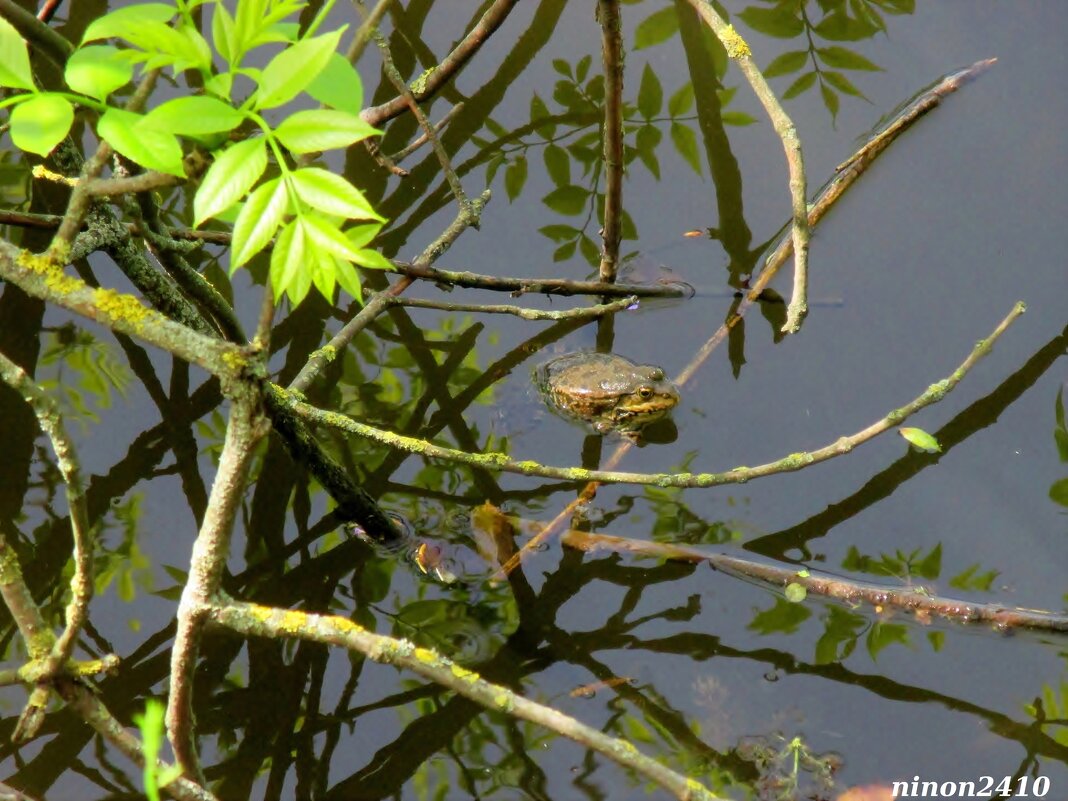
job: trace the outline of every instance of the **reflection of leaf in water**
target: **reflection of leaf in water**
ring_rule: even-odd
[[[41,377],[40,382],[43,387],[57,391],[66,411],[83,422],[87,420],[100,421],[92,407],[102,409],[111,408],[112,389],[122,398],[126,398],[126,391],[131,379],[129,368],[115,357],[112,346],[99,341],[90,332],[70,324],[49,332],[49,342],[41,358],[41,365],[57,365],[55,378]],[[68,369],[75,372],[79,378],[74,382],[64,374]],[[94,403],[89,402],[87,395],[92,397]]]
[[[779,597],[771,609],[763,610],[756,613],[747,628],[758,633],[766,635],[774,633],[795,633],[802,622],[810,618],[812,613],[809,608],[789,602],[785,598]]]
[[[1024,709],[1028,715],[1034,718],[1044,726],[1054,726],[1055,728],[1051,734],[1052,738],[1059,744],[1068,746],[1068,725],[1064,725],[1068,717],[1068,683],[1062,681],[1058,690],[1048,684],[1043,684],[1041,698],[1036,698],[1034,704],[1025,704]]]
[[[113,506],[104,520],[98,538],[95,560],[95,594],[100,595],[114,582],[117,588],[118,597],[129,604],[136,599],[138,587],[147,592],[153,591],[153,576],[148,558],[138,547],[138,537],[141,515],[139,495],[132,495],[124,502]],[[119,527],[122,533],[121,539],[116,545],[109,545],[107,531]]]

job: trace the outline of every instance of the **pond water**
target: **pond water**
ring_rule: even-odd
[[[1063,407],[1068,279],[1060,239],[1068,210],[1066,4],[1046,2],[725,3],[759,65],[785,65],[770,83],[779,95],[812,84],[784,103],[802,139],[811,193],[901,104],[946,73],[991,56],[999,60],[898,139],[814,230],[810,256],[812,309],[799,335],[781,337],[782,307],[755,307],[684,389],[666,434],[628,452],[619,469],[636,472],[721,471],[815,449],[862,430],[951,374],[1021,299],[1029,308],[952,392],[908,421],[939,438],[941,454],[915,453],[892,431],[850,453],[800,471],[706,490],[603,485],[576,525],[604,534],[696,546],[767,563],[986,603],[1061,611],[1068,606],[1068,515],[1062,489],[1068,466]],[[327,496],[273,441],[262,457],[243,512],[226,589],[241,599],[345,614],[366,626],[436,648],[480,674],[615,736],[729,798],[836,797],[850,786],[992,778],[1062,799],[1068,791],[1068,639],[1059,634],[998,631],[817,598],[791,604],[780,589],[697,565],[567,549],[554,537],[503,584],[479,553],[489,502],[516,520],[519,544],[568,505],[582,484],[482,471],[401,454],[322,430],[323,440],[362,484],[444,559],[445,581],[423,573],[411,554],[370,547],[341,528]],[[742,76],[711,46],[685,2],[623,4],[631,146],[623,194],[630,235],[621,249],[698,289],[690,300],[644,302],[600,328],[422,309],[394,309],[370,326],[310,399],[368,422],[468,451],[500,450],[545,464],[599,466],[619,443],[545,411],[531,388],[531,368],[557,353],[603,347],[676,376],[732,310],[732,290],[751,274],[791,213],[783,148]],[[643,799],[651,796],[644,779],[562,737],[485,710],[408,673],[313,647],[219,637],[210,638],[198,673],[197,714],[209,779],[220,798]],[[104,548],[85,652],[122,655],[119,675],[100,681],[101,697],[122,721],[165,688],[176,598],[220,445],[226,411],[204,377],[150,353],[128,369],[129,345],[67,316],[21,307],[4,292],[4,338],[30,314],[44,354],[36,372],[81,413],[80,441]],[[591,3],[522,3],[427,111],[433,120],[465,101],[441,139],[470,196],[493,189],[478,231],[466,231],[437,266],[493,275],[591,277],[587,251],[600,245],[596,192],[603,192],[597,112],[586,102],[600,62],[600,32]],[[3,781],[48,799],[129,797],[141,780],[126,760],[98,747],[85,724],[60,711],[28,746],[3,746]],[[5,526],[26,542],[24,568],[43,598],[61,578],[63,505],[44,438],[36,457],[23,427],[5,424]],[[457,209],[433,154],[424,147],[404,162],[407,178],[386,177],[361,151],[341,165],[392,221],[379,241],[386,256],[411,260],[450,223]],[[389,16],[394,57],[409,81],[443,56],[487,3],[413,1]],[[312,302],[286,314],[272,366],[286,382],[352,311]],[[580,299],[441,289],[417,281],[408,296],[558,310],[583,305]],[[371,103],[393,96],[371,52],[358,64]],[[233,283],[241,317],[252,326],[260,297],[240,271]],[[411,140],[416,125],[404,117],[387,126],[381,149],[394,153]],[[26,693],[6,690],[4,732],[11,733]],[[212,280],[225,280],[226,254],[211,250],[200,259]],[[813,758],[792,777],[792,742]],[[117,281],[107,260],[92,261],[102,282]],[[95,343],[59,352],[77,330]],[[789,298],[789,269],[773,285]]]

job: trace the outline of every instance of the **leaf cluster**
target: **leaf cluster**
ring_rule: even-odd
[[[315,286],[329,300],[338,284],[355,298],[361,298],[361,281],[355,267],[386,269],[392,265],[368,246],[384,222],[360,190],[346,179],[296,158],[348,146],[380,133],[358,116],[364,94],[358,73],[336,50],[345,27],[315,36],[322,14],[301,34],[298,24],[285,21],[307,5],[301,0],[240,0],[233,15],[220,0],[212,4],[211,44],[197,27],[193,12],[208,0],[176,0],[176,4],[148,3],[119,8],[93,21],[65,67],[66,92],[39,89],[32,75],[27,44],[10,24],[0,18],[0,87],[19,90],[0,103],[0,108],[9,107],[12,142],[23,151],[45,156],[70,132],[77,107],[86,110],[94,118],[97,136],[125,158],[146,169],[185,178],[184,152],[194,146],[215,156],[195,194],[193,208],[197,227],[213,219],[234,222],[231,270],[241,267],[275,240],[270,262],[270,279],[276,301],[285,293],[295,305]],[[143,113],[108,103],[110,98],[131,83],[139,66],[142,72],[170,68],[176,76],[187,71],[197,73],[204,93],[170,99]],[[273,125],[263,115],[291,103],[304,93],[323,107],[294,111]],[[261,69],[247,64],[250,53],[264,47],[278,50]],[[253,88],[235,98],[237,86]],[[368,221],[345,229],[348,220]]]

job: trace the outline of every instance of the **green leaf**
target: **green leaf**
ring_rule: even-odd
[[[206,173],[194,198],[194,225],[199,226],[207,219],[230,207],[244,196],[254,185],[266,169],[267,165],[266,141],[262,138],[254,138],[233,144],[219,155]]]
[[[335,260],[336,278],[339,285],[349,294],[361,303],[363,302],[362,291],[362,283],[358,273],[348,261],[342,260]]]
[[[801,584],[795,582],[791,582],[785,587],[784,594],[786,599],[792,603],[800,603],[804,601],[807,596],[807,588]]]
[[[338,110],[356,114],[361,110],[363,103],[363,87],[359,75],[351,63],[339,53],[333,52],[324,69],[306,86],[306,92],[319,103]]]
[[[158,3],[147,3],[127,6],[116,10],[96,19],[88,25],[82,38],[82,43],[100,39],[115,37],[128,39],[131,33],[136,34],[139,26],[145,23],[168,23],[178,11],[174,5]],[[144,48],[135,38],[130,41]]]
[[[586,207],[590,191],[584,187],[575,185],[569,185],[556,188],[542,199],[542,202],[552,210],[568,216],[580,214]]]
[[[661,132],[653,125],[645,125],[638,129],[636,136],[636,146],[639,158],[656,179],[660,180],[660,170],[656,150],[662,138]]]
[[[181,135],[196,136],[230,131],[240,125],[244,118],[242,114],[228,104],[210,96],[188,96],[171,99],[149,112],[141,122],[141,126],[155,130]]]
[[[182,149],[177,139],[171,134],[142,127],[143,116],[110,107],[100,119],[97,125],[98,136],[107,142],[124,156],[144,167],[185,178],[185,174],[182,162]]]
[[[538,231],[555,242],[561,242],[570,240],[574,238],[580,233],[579,230],[569,225],[556,224],[544,226]]]
[[[302,227],[297,225],[297,220],[293,220],[284,227],[278,237],[271,255],[270,278],[275,301],[277,302],[283,294],[288,294],[293,304],[299,304],[310,288],[310,278],[298,279],[299,273],[304,270],[305,244]]]
[[[222,3],[215,3],[212,24],[212,37],[216,49],[225,61],[233,67],[239,66],[233,63],[234,58],[237,54],[234,45],[234,20]]]
[[[544,149],[543,158],[548,175],[556,186],[565,186],[571,184],[570,169],[570,159],[566,151],[558,145],[550,144]]]
[[[870,71],[882,71],[882,68],[858,53],[840,46],[832,46],[824,48],[817,48],[816,52],[822,62],[831,68]]]
[[[758,121],[749,114],[742,112],[725,112],[720,116],[724,124],[742,127],[754,124]]]
[[[588,54],[580,59],[576,66],[575,73],[576,81],[581,83],[585,80],[592,62],[592,57]]]
[[[764,8],[756,6],[749,6],[738,14],[738,18],[754,30],[772,37],[786,39],[797,37],[805,32],[805,24],[795,3],[779,3],[771,8]]]
[[[578,243],[578,238],[562,245],[555,250],[553,254],[553,261],[556,263],[570,259],[575,253]]]
[[[381,131],[373,127],[354,114],[336,110],[322,109],[299,111],[286,118],[275,130],[275,135],[293,153],[307,153],[345,147],[374,135],[380,135]]]
[[[868,632],[866,643],[870,654],[873,660],[877,659],[879,653],[888,646],[895,643],[908,645],[908,632],[905,626],[901,624],[893,624],[877,621]]]
[[[383,226],[380,222],[353,226],[344,232],[354,247],[358,248],[362,248],[371,242],[374,238],[381,230]]]
[[[925,431],[921,429],[913,427],[902,427],[898,429],[899,434],[918,450],[931,453],[936,452],[941,452],[941,447],[937,439]]]
[[[846,76],[839,72],[832,70],[827,70],[823,72],[824,79],[833,87],[844,94],[864,98],[863,94]]]
[[[1049,492],[1050,499],[1056,503],[1063,506],[1068,507],[1068,477],[1054,482],[1051,486]]]
[[[911,572],[925,579],[932,580],[939,578],[941,571],[942,549],[941,543],[938,543],[924,559],[917,564],[911,567]]]
[[[814,85],[817,77],[815,72],[810,72],[801,76],[792,83],[782,95],[783,99],[787,100],[797,96],[806,91]]]
[[[601,252],[592,239],[584,234],[579,241],[579,250],[582,255],[591,266],[595,266],[599,263],[601,256]]]
[[[356,256],[353,260],[362,267],[372,269],[393,270],[394,266],[391,261],[378,252],[370,249],[362,249],[357,252]]]
[[[133,65],[127,57],[115,47],[108,45],[99,45],[83,47],[74,52],[68,60],[65,67],[65,80],[69,87],[75,91],[102,101],[106,100],[107,96],[130,81],[133,75]]]
[[[794,633],[800,625],[811,616],[812,612],[808,607],[788,602],[783,598],[777,598],[773,608],[756,613],[747,628],[760,634],[785,633]]]
[[[675,92],[669,100],[668,106],[669,114],[673,118],[686,114],[693,106],[694,100],[694,91],[692,83],[688,82]]]
[[[702,175],[696,136],[689,127],[682,123],[672,122],[670,130],[671,137],[676,149],[683,158],[699,176]]]
[[[782,54],[772,60],[763,71],[765,78],[771,78],[795,72],[801,69],[808,62],[808,51],[790,51]]]
[[[526,156],[519,156],[506,168],[504,179],[506,192],[510,202],[514,201],[520,194],[527,178],[528,168]]]
[[[279,177],[266,182],[253,191],[239,213],[233,229],[232,242],[233,255],[231,261],[231,273],[263,249],[270,241],[281,224],[285,214],[289,207],[289,199],[285,184]]]
[[[567,78],[573,78],[571,68],[567,61],[560,59],[553,59],[552,64],[555,71]]]
[[[671,38],[678,30],[678,16],[673,6],[668,6],[655,12],[637,25],[635,32],[635,39],[634,50],[638,50],[658,44]]]
[[[73,108],[67,100],[57,94],[43,93],[15,106],[12,110],[10,120],[12,142],[20,149],[46,157],[58,143],[66,136],[73,122]]]
[[[7,87],[35,91],[26,43],[10,23],[0,16],[0,87]]]
[[[291,174],[290,179],[294,188],[301,200],[310,206],[328,214],[344,218],[385,220],[373,208],[361,192],[344,178],[321,168],[303,168]]]
[[[337,226],[320,215],[312,213],[306,213],[298,218],[306,240],[310,241],[323,250],[344,259],[355,260],[358,256],[358,250],[352,246],[351,242]]]
[[[255,100],[255,108],[259,110],[277,107],[289,101],[308,86],[326,67],[336,49],[344,27],[333,32],[301,41],[287,48],[272,59],[263,70]]]
[[[647,62],[643,70],[637,100],[639,112],[647,121],[660,113],[663,105],[663,89],[657,76]]]

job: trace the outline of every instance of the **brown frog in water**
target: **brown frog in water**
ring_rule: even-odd
[[[678,388],[666,378],[662,369],[652,365],[638,365],[620,355],[581,351],[557,357],[535,368],[534,380],[549,406],[563,416],[584,422],[600,433],[616,432],[633,439],[638,439],[642,428],[664,416],[678,404],[680,398]]]

